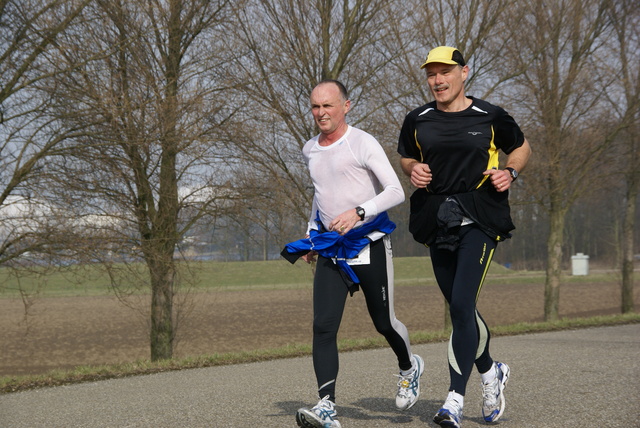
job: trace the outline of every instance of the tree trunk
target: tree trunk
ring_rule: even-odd
[[[635,217],[638,188],[637,181],[632,178],[627,184],[627,189],[625,213],[622,232],[623,246],[622,279],[621,288],[621,309],[622,313],[629,313],[634,312],[634,235]]]
[[[150,340],[151,360],[154,361],[172,358],[174,334],[173,327],[173,306],[175,267],[171,256],[169,260],[164,260],[152,269],[150,269],[152,277],[151,325],[150,336]]]
[[[176,271],[174,253],[178,239],[177,222],[179,209],[178,182],[176,171],[180,140],[177,129],[179,115],[178,102],[178,85],[180,73],[181,49],[180,45],[183,34],[180,19],[182,5],[180,1],[173,0],[169,3],[168,38],[167,53],[163,57],[164,75],[165,79],[164,98],[161,105],[162,129],[160,140],[161,151],[160,160],[158,204],[157,216],[152,220],[152,241],[148,243],[152,255],[158,258],[148,263],[152,282],[151,325],[151,361],[172,358],[174,333],[173,316],[173,300],[175,288]]]
[[[544,311],[545,321],[554,321],[559,319],[559,302],[561,278],[562,249],[565,214],[563,210],[552,210],[550,213],[550,227],[549,236],[547,242],[547,251],[548,249],[545,288],[545,304]]]

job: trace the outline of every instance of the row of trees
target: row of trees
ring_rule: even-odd
[[[0,2],[0,264],[18,277],[35,264],[41,269],[66,262],[99,262],[109,273],[116,293],[143,286],[151,290],[150,343],[152,360],[171,357],[175,333],[175,294],[190,281],[179,254],[189,241],[229,242],[230,232],[246,246],[252,241],[263,258],[303,233],[312,195],[308,176],[299,152],[304,142],[316,133],[309,112],[308,93],[321,79],[338,78],[349,87],[354,108],[349,121],[378,137],[396,165],[395,143],[405,113],[429,100],[425,77],[419,66],[431,46],[455,45],[466,55],[472,70],[467,92],[505,107],[519,121],[534,149],[534,157],[512,193],[518,238],[505,244],[504,261],[523,267],[547,270],[545,317],[557,319],[562,267],[571,251],[596,250],[621,263],[625,311],[633,310],[633,262],[639,189],[640,13],[634,1],[559,0],[551,6],[543,0],[438,0],[434,1],[342,0],[295,1],[291,0],[7,0]],[[391,212],[398,225],[396,249],[397,255],[425,254],[406,232],[406,205]]]

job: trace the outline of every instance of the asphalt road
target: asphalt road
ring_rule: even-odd
[[[66,427],[296,427],[294,415],[298,407],[314,405],[317,400],[310,357],[166,373],[0,395],[0,428]],[[640,324],[495,338],[492,342],[492,355],[497,359],[508,363],[512,370],[506,392],[507,408],[498,426],[505,428],[524,427],[608,427],[640,427]],[[422,378],[422,394],[417,404],[407,412],[396,411],[394,404],[396,366],[390,349],[346,353],[341,355],[341,368],[337,389],[337,410],[343,428],[386,427],[436,427],[430,420],[446,396],[448,384],[445,343],[414,346],[414,351],[425,359],[426,371]],[[481,396],[479,374],[473,373],[465,399],[464,428],[487,426],[482,421],[480,408]]]

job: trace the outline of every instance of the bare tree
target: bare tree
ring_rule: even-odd
[[[597,58],[603,41],[603,33],[607,26],[607,2],[568,0],[557,2],[556,7],[550,9],[544,1],[533,0],[520,3],[526,12],[520,35],[510,47],[509,57],[517,60],[516,68],[527,68],[518,81],[522,92],[520,96],[528,101],[524,104],[529,110],[531,140],[537,149],[528,176],[532,194],[538,188],[537,199],[547,210],[550,224],[547,246],[545,301],[545,320],[558,319],[558,310],[566,214],[573,203],[594,183],[596,166],[600,156],[611,143],[613,134],[605,132],[598,119],[605,111],[600,102],[608,83],[592,79],[593,68],[598,66]]]
[[[80,144],[74,152],[59,156],[50,167],[58,173],[50,178],[56,185],[58,199],[81,226],[76,229],[86,235],[85,253],[103,262],[114,259],[121,262],[143,261],[146,267],[146,277],[133,265],[129,276],[118,276],[110,269],[113,286],[125,285],[136,277],[143,281],[139,285],[151,289],[150,326],[150,348],[153,361],[172,357],[175,334],[174,298],[180,284],[178,256],[179,245],[196,223],[224,208],[224,201],[234,196],[225,190],[229,175],[220,159],[226,153],[215,134],[234,111],[224,100],[225,61],[218,43],[223,37],[229,5],[229,1],[187,0],[135,2],[119,1],[95,1],[86,12],[86,24],[81,30],[59,42],[58,62],[82,64],[49,87],[59,106],[59,120],[71,128],[79,123],[91,123],[91,133],[75,141]]]
[[[56,76],[48,64],[47,56],[63,32],[72,31],[72,26],[89,0],[68,1],[14,0],[0,1],[0,105],[0,266],[16,265],[17,259],[28,254],[40,254],[40,261],[54,250],[54,231],[57,227],[41,194],[35,189],[44,174],[43,167],[48,156],[54,154],[62,142],[80,132],[79,128],[65,129],[58,128],[48,114],[49,100],[46,95],[38,91],[37,84]]]
[[[634,312],[634,282],[633,278],[634,264],[634,236],[636,212],[640,190],[640,59],[640,11],[635,1],[621,0],[613,3],[609,13],[613,29],[611,64],[616,64],[620,78],[615,79],[615,84],[620,86],[612,92],[623,92],[623,97],[608,97],[614,116],[622,125],[623,129],[617,141],[621,147],[621,154],[616,160],[617,170],[622,172],[625,192],[622,209],[623,217],[621,232],[622,239],[621,264],[622,275],[621,290],[621,309],[623,313]]]

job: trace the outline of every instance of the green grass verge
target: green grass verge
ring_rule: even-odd
[[[179,359],[173,359],[154,362],[143,360],[124,364],[97,366],[80,366],[72,370],[56,370],[43,375],[0,377],[0,393],[9,393],[33,389],[96,381],[187,369],[257,362],[277,359],[301,357],[311,355],[311,345],[293,345],[285,347],[248,352],[217,354]],[[552,322],[524,323],[492,327],[492,336],[505,336],[584,328],[640,323],[640,313],[618,315],[567,319]],[[382,337],[354,340],[340,340],[339,347],[341,352],[382,348],[388,346]],[[420,331],[411,334],[412,345],[446,341],[449,337],[450,331]]]
[[[302,262],[291,264],[283,259],[269,261],[227,262],[212,261],[180,263],[183,286],[191,287],[192,291],[240,290],[255,289],[284,289],[310,287],[312,283],[312,266]],[[18,298],[25,294],[43,297],[64,297],[109,295],[113,293],[110,278],[100,265],[79,265],[66,267],[56,270],[23,272],[18,276],[8,268],[0,268],[0,298]],[[402,257],[394,259],[394,269],[395,281],[398,286],[409,285],[436,285],[429,257]],[[128,293],[149,293],[149,288],[144,283],[149,276],[143,264],[112,266],[114,277],[120,281],[119,290]],[[544,283],[546,274],[542,271],[518,271],[508,269],[498,264],[492,264],[488,274],[491,283]],[[586,276],[563,275],[563,282],[580,282],[609,281],[618,274],[609,272],[593,272]],[[135,282],[137,277],[141,282]]]

